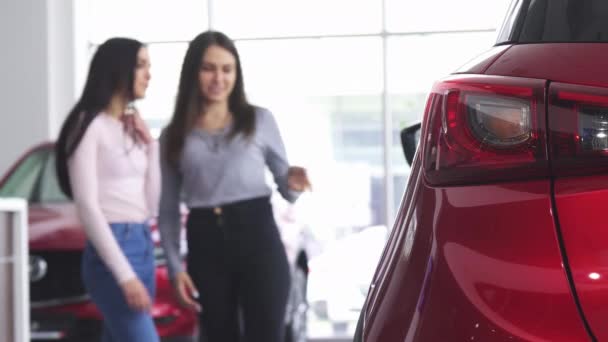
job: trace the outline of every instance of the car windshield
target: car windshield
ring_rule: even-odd
[[[514,0],[499,35],[498,43],[531,43],[554,42],[608,42],[608,1],[604,0]]]
[[[31,204],[36,203],[59,202],[68,202],[69,200],[61,191],[58,184],[55,172],[55,159],[51,148],[45,148],[36,150],[25,157],[11,173],[6,181],[0,189],[0,197],[14,197],[26,199]]]

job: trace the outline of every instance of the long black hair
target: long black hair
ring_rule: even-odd
[[[230,133],[231,138],[238,133],[242,133],[246,136],[251,136],[255,128],[255,108],[248,102],[245,94],[243,76],[239,55],[234,42],[226,35],[217,31],[207,31],[200,34],[191,41],[183,61],[174,111],[173,115],[164,133],[166,141],[163,153],[173,167],[177,166],[183,147],[186,135],[194,126],[201,109],[201,91],[198,78],[203,56],[209,47],[213,45],[224,48],[232,54],[236,62],[236,78],[234,86],[229,98],[229,109],[233,115],[234,124]]]
[[[90,124],[98,114],[108,106],[113,96],[117,94],[125,94],[127,100],[134,100],[133,82],[138,53],[143,44],[137,40],[126,38],[111,38],[99,46],[92,59],[84,88],[81,97],[69,113],[63,124],[55,147],[56,165],[56,171],[60,188],[68,197],[72,198],[72,192],[67,165],[67,161],[76,149]]]

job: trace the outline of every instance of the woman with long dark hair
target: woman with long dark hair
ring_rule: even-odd
[[[286,199],[293,202],[310,185],[304,168],[289,166],[283,142],[273,115],[266,109],[250,105],[246,99],[239,56],[233,42],[224,33],[208,31],[197,36],[190,44],[183,62],[173,117],[161,136],[161,161],[162,187],[159,211],[159,228],[170,271],[178,296],[183,303],[200,312],[200,323],[210,342],[232,342],[238,340],[240,333],[238,309],[242,309],[243,332],[247,341],[279,342],[283,340],[285,311],[289,289],[289,268],[286,256],[273,215],[269,199],[272,192],[265,179],[266,167],[270,170],[280,193]],[[179,203],[183,199],[189,209],[187,224],[187,271],[183,270],[179,254],[180,214]]]
[[[65,120],[56,143],[56,169],[60,186],[64,193],[73,199],[86,234],[87,241],[82,260],[82,275],[85,286],[92,299],[103,315],[103,341],[153,342],[159,340],[149,309],[155,293],[155,277],[153,247],[148,220],[157,210],[160,187],[159,151],[157,144],[137,111],[130,105],[133,101],[144,97],[150,77],[150,62],[146,46],[135,40],[124,38],[112,38],[100,45],[93,57],[82,95]]]

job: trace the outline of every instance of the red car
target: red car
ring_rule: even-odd
[[[55,175],[53,143],[47,143],[35,147],[26,153],[7,173],[0,181],[0,197],[17,197],[27,199],[29,204],[30,294],[32,340],[57,340],[79,342],[97,341],[101,332],[101,315],[89,300],[82,283],[80,273],[80,262],[85,243],[85,236],[73,204],[60,190]],[[275,214],[292,271],[291,290],[285,320],[286,335],[289,342],[306,342],[306,335],[308,306],[306,301],[309,250],[315,243],[306,226],[295,218],[294,207],[274,196],[273,201]],[[156,244],[156,281],[157,291],[152,313],[159,334],[165,342],[191,341],[199,332],[197,316],[192,312],[181,307],[174,297],[154,220],[152,220],[153,238]],[[188,211],[184,208],[184,220]],[[183,253],[187,252],[184,244]]]
[[[100,314],[87,296],[80,277],[80,261],[85,242],[85,236],[72,203],[63,194],[59,188],[55,177],[53,144],[43,144],[32,149],[22,157],[0,182],[0,196],[26,198],[29,204],[30,291],[31,321],[31,335],[33,340],[96,341],[101,333]],[[158,246],[155,250],[156,258],[156,273],[157,291],[152,313],[158,331],[161,337],[172,341],[187,340],[196,334],[197,326],[197,319],[194,313],[181,307],[174,297],[161,250]],[[153,235],[158,245],[158,233]]]
[[[377,268],[359,320],[355,341],[376,342],[406,341],[427,342],[467,341],[608,341],[608,218],[603,216],[608,203],[608,2],[601,0],[515,0],[510,7],[495,46],[450,76],[438,81],[430,94],[419,131],[420,145],[413,159],[412,170],[396,221]],[[404,132],[406,144],[418,129],[414,127]]]

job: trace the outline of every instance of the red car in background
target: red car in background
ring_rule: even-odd
[[[89,299],[82,282],[80,269],[81,257],[85,244],[85,236],[73,204],[60,190],[55,175],[54,144],[46,143],[32,148],[14,165],[0,181],[0,197],[15,197],[28,199],[29,227],[31,334],[33,340],[57,340],[75,342],[87,342],[98,341],[101,331],[101,315]],[[273,201],[275,216],[291,266],[292,273],[291,288],[285,320],[287,342],[306,342],[306,335],[308,306],[306,300],[308,276],[308,250],[315,243],[305,226],[295,218],[294,207],[274,196]],[[156,273],[157,292],[151,312],[158,332],[164,342],[192,341],[199,333],[198,320],[194,312],[181,307],[174,296],[154,220],[151,221],[155,241]],[[182,251],[186,254],[185,242]],[[188,211],[184,208],[184,219]]]
[[[101,315],[88,298],[81,279],[80,265],[82,252],[85,244],[85,236],[73,205],[69,199],[65,197],[59,188],[55,177],[53,144],[43,144],[32,149],[22,157],[0,182],[0,197],[18,197],[27,199],[29,206],[29,226],[31,337],[36,340],[97,341],[101,332]],[[151,312],[160,336],[167,341],[190,341],[197,331],[197,319],[194,313],[181,307],[174,297],[163,256],[162,249],[158,247],[158,234],[153,234],[157,246],[155,250],[157,294]]]
[[[514,0],[511,5],[494,47],[433,87],[420,125],[404,131],[405,150],[412,152],[413,134],[420,134],[419,146],[413,160],[411,173],[394,226],[375,273],[358,325],[355,341],[376,342],[407,341],[425,342],[472,341],[608,341],[608,216],[604,216],[608,201],[608,2],[604,0]]]

